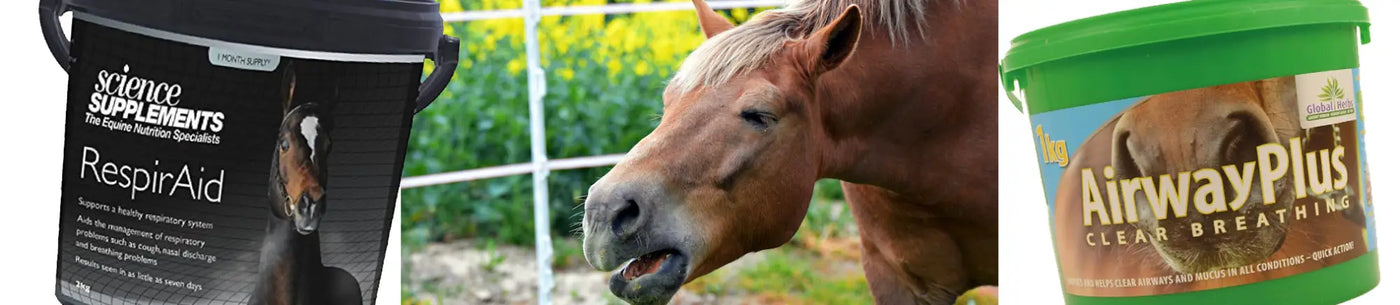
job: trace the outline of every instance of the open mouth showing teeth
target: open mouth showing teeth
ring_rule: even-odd
[[[689,258],[686,254],[675,249],[665,249],[645,254],[630,260],[610,277],[609,286],[614,295],[635,305],[665,304],[685,282],[689,263]]]
[[[658,272],[667,260],[672,257],[672,250],[653,252],[639,257],[628,262],[621,272],[623,280],[630,281],[644,275],[651,274]]]

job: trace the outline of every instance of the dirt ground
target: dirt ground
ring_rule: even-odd
[[[863,275],[859,257],[859,241],[853,220],[841,202],[816,202],[792,242],[778,248],[751,253],[688,284],[673,297],[671,304],[869,304],[873,302]],[[430,243],[404,255],[405,262],[403,279],[404,305],[511,304],[532,304],[536,302],[537,272],[532,248],[488,243],[482,239]],[[578,239],[556,240],[556,255],[564,264],[554,269],[555,285],[550,298],[557,304],[625,304],[610,293],[607,285],[610,273],[591,270],[581,256]]]
[[[408,263],[404,270],[404,290],[420,303],[449,305],[470,304],[534,304],[536,300],[536,271],[533,249],[511,246],[498,246],[493,252],[469,240],[446,243],[435,243],[427,245],[419,251],[406,255]],[[555,270],[555,287],[550,298],[557,304],[625,304],[610,294],[607,285],[609,273],[592,270],[586,266],[573,266]],[[670,304],[728,304],[760,302],[746,295],[731,292],[724,295],[698,294],[682,288]],[[764,253],[754,253],[730,264],[726,269],[738,269],[763,259]],[[734,271],[713,275],[724,277],[735,277]]]
[[[669,303],[683,305],[706,304],[872,304],[857,256],[850,253],[859,243],[855,239],[832,239],[818,242],[800,242],[801,246],[788,245],[781,248],[751,253],[683,287]],[[452,242],[429,244],[415,252],[407,254],[403,277],[404,305],[513,304],[535,304],[537,284],[533,250],[515,246],[486,246],[467,239]],[[567,267],[555,269],[555,286],[550,299],[556,304],[626,304],[610,294],[607,284],[610,273],[592,270],[579,260]],[[997,305],[996,287],[981,287],[958,299],[957,305]]]

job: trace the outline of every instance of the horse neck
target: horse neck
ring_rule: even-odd
[[[996,1],[969,0],[965,1],[934,1],[926,10],[922,39],[916,30],[908,42],[895,43],[883,26],[865,23],[857,49],[840,67],[823,75],[819,81],[817,93],[822,125],[829,143],[824,154],[823,176],[877,186],[923,201],[994,201],[996,177],[996,104],[997,84],[995,44],[985,40],[996,36]]]
[[[305,235],[298,233],[292,221],[275,217],[269,217],[266,234],[261,255],[262,275],[278,277],[284,280],[295,280],[306,273],[309,269],[321,266],[319,243],[319,234],[315,232]]]

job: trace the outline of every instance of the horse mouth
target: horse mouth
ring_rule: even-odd
[[[645,254],[627,261],[625,265],[610,277],[610,290],[617,296],[633,304],[665,304],[684,282],[686,278],[688,258],[677,250],[671,249],[666,249]]]
[[[1276,188],[1276,196],[1281,199],[1272,207],[1265,207],[1257,184],[1254,191],[1241,209],[1237,212],[1219,213],[1207,216],[1194,214],[1190,217],[1155,223],[1149,227],[1163,226],[1169,228],[1168,239],[1163,241],[1152,241],[1166,262],[1173,270],[1183,273],[1205,272],[1243,266],[1263,262],[1280,249],[1286,238],[1290,226],[1290,222],[1279,222],[1274,211],[1283,210],[1291,210],[1294,202],[1290,196],[1292,191],[1284,187]],[[1237,230],[1233,219],[1238,216],[1243,216],[1249,220],[1245,230]],[[1192,236],[1190,223],[1201,223],[1204,229],[1200,236]],[[1223,221],[1230,224],[1225,232],[1216,234],[1213,223]],[[1266,226],[1258,226],[1258,215],[1262,215],[1271,222]]]

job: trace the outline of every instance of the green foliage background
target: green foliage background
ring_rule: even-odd
[[[545,17],[540,25],[543,65],[548,80],[546,100],[547,155],[553,159],[623,153],[653,129],[661,112],[661,95],[667,80],[687,54],[704,40],[691,10],[624,15]],[[524,67],[523,21],[517,18],[446,24],[449,34],[462,38],[463,52],[455,77],[437,101],[415,118],[403,175],[410,176],[527,162],[530,158],[526,73]],[[411,248],[427,242],[467,238],[486,238],[506,244],[533,245],[532,187],[530,175],[516,176],[403,190],[402,201],[404,243]],[[581,218],[581,200],[590,185],[611,167],[552,172],[549,177],[550,219],[555,236],[571,236]],[[520,8],[520,0],[442,1],[443,12]],[[606,4],[608,0],[544,0],[543,6]],[[839,186],[833,181],[818,183],[818,196],[840,198]],[[736,22],[742,22],[761,8],[721,11]]]

